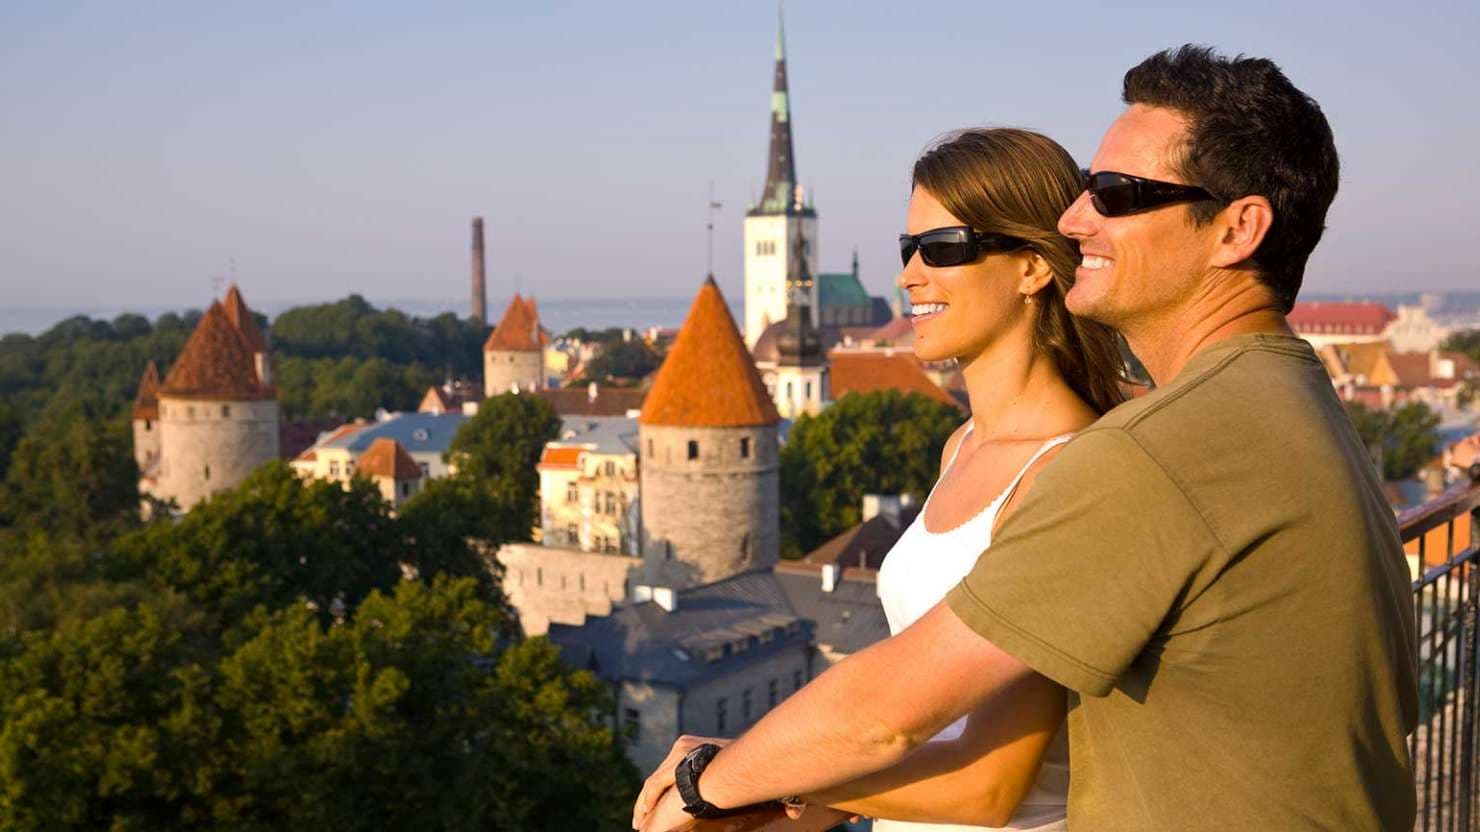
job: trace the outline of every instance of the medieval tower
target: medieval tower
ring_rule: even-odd
[[[785,53],[784,26],[779,26],[775,54],[775,71],[772,97],[769,157],[765,187],[759,204],[751,208],[744,222],[745,342],[753,346],[767,326],[785,318],[791,290],[801,278],[800,263],[804,260],[809,274],[817,275],[817,217],[813,206],[805,200],[796,175]],[[816,325],[817,289],[808,285],[807,310]],[[800,259],[793,254],[800,248]]]
[[[712,275],[702,286],[652,386],[639,417],[640,492],[642,496],[641,547],[647,581],[677,588],[713,582],[750,569],[774,566],[779,556],[779,492],[778,415]]]
[[[160,499],[175,501],[185,511],[217,491],[234,487],[259,466],[279,457],[279,406],[272,378],[268,345],[237,288],[232,285],[224,303],[214,302],[200,321],[156,395],[158,456],[153,482],[146,481],[146,489]]]
[[[135,459],[142,479],[148,480],[156,476],[160,452],[159,405],[158,399],[160,382],[155,362],[150,361],[141,380],[132,411],[133,438]]]
[[[514,391],[525,392],[546,387],[543,350],[547,339],[539,324],[538,311],[533,298],[525,299],[516,293],[484,346],[484,396],[491,397]]]

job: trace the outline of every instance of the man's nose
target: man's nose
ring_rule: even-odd
[[[1091,204],[1088,191],[1083,191],[1061,216],[1057,226],[1060,233],[1073,239],[1082,239],[1092,236],[1098,230],[1100,217]]]

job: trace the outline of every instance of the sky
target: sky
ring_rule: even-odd
[[[764,181],[777,7],[767,2],[140,3],[8,0],[0,5],[0,309],[201,308],[232,274],[255,305],[332,300],[356,291],[373,300],[445,300],[449,308],[467,308],[470,218],[485,217],[491,298],[520,288],[543,299],[692,296],[705,275],[708,190],[715,194],[714,272],[732,301],[742,296],[741,220]],[[1342,186],[1307,274],[1307,292],[1480,288],[1480,266],[1463,241],[1476,237],[1480,111],[1472,102],[1480,68],[1480,3],[1247,2],[1200,9],[1171,4],[994,3],[942,0],[927,5],[790,0],[785,19],[798,176],[816,202],[823,271],[844,271],[856,247],[866,287],[883,294],[894,280],[912,162],[934,135],[966,125],[1015,125],[1042,129],[1087,163],[1105,126],[1118,114],[1122,72],[1157,49],[1192,41],[1272,59],[1325,109],[1342,157]]]

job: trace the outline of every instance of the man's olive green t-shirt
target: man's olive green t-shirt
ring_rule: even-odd
[[[1416,800],[1405,738],[1417,721],[1412,588],[1395,523],[1370,461],[1319,361],[1305,341],[1282,335],[1253,335],[1225,339],[1202,350],[1167,386],[1117,408],[1073,439],[1045,469],[973,570],[948,596],[949,606],[970,628],[1070,691],[1070,827],[1074,830],[1411,830]]]

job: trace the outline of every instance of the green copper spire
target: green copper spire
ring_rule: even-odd
[[[810,208],[800,203],[793,153],[793,142],[786,67],[784,31],[784,21],[781,17],[781,5],[778,1],[778,31],[775,54],[775,69],[771,108],[771,134],[766,182],[760,206],[751,213],[766,215],[810,213]]]

